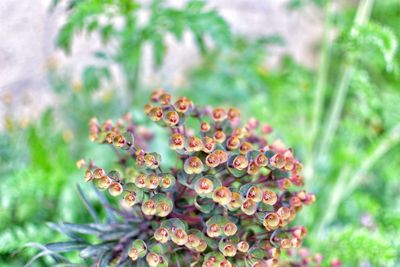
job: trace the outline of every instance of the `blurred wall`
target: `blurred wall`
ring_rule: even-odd
[[[72,57],[67,57],[53,46],[58,29],[66,19],[63,10],[48,11],[51,0],[0,0],[0,118],[7,114],[17,116],[23,125],[29,118],[36,118],[46,106],[52,103],[53,97],[46,81],[46,71],[49,65],[57,65],[76,74],[91,60],[91,52],[100,44],[80,38],[74,43]],[[289,53],[298,61],[311,67],[315,66],[316,62],[315,48],[322,33],[322,17],[318,9],[312,6],[308,6],[300,10],[292,11],[287,10],[287,0],[209,0],[209,5],[218,9],[222,15],[231,25],[234,32],[250,37],[273,34],[277,33],[283,37],[286,43],[284,47],[274,48],[270,53],[269,65],[276,65],[282,54]],[[183,43],[178,43],[172,38],[168,38],[168,53],[163,67],[159,71],[154,71],[150,63],[150,52],[146,52],[143,74],[144,81],[148,84],[159,83],[166,80],[170,84],[178,84],[182,82],[185,70],[198,63],[199,58],[190,36],[186,36]],[[183,0],[169,1],[175,5],[183,4]],[[4,119],[0,120],[0,129],[4,127]],[[188,62],[187,58],[193,59]]]

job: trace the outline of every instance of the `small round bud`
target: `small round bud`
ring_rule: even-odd
[[[150,97],[151,101],[156,102],[158,102],[160,98],[161,95],[164,94],[164,89],[160,88],[152,92],[151,96]]]
[[[125,202],[128,206],[132,206],[136,204],[136,193],[132,192],[130,193],[129,193],[124,196],[124,200]]]
[[[168,201],[169,202],[161,200],[156,205],[156,215],[160,217],[165,217],[169,215],[172,212],[173,206],[172,202]]]
[[[185,97],[181,97],[175,102],[174,106],[177,111],[182,113],[186,113],[190,108],[192,106],[192,102],[188,99]]]
[[[217,188],[216,189],[213,194],[213,200],[221,205],[226,205],[231,201],[232,197],[232,192],[226,187],[222,186]]]
[[[167,93],[164,93],[159,96],[159,100],[160,104],[165,105],[169,105],[171,101],[171,95]]]
[[[92,172],[88,169],[85,171],[84,179],[86,183],[87,182],[91,181],[94,177]]]
[[[158,107],[154,107],[149,111],[148,115],[151,120],[156,122],[161,120],[163,117],[163,112],[162,108]]]
[[[294,238],[290,239],[290,241],[291,247],[296,248],[300,248],[302,243],[300,239],[296,238]]]
[[[81,159],[77,161],[76,164],[77,168],[80,169],[86,165],[85,161],[83,160],[85,159]]]
[[[202,177],[195,182],[194,188],[197,194],[201,195],[205,195],[210,193],[213,191],[214,187],[213,182],[209,179],[205,177]]]
[[[287,238],[283,238],[280,242],[281,248],[286,249],[292,248],[291,247],[291,243],[290,239]]]
[[[207,231],[207,235],[212,238],[218,237],[218,236],[222,235],[222,230],[220,226],[218,224],[214,223],[209,225],[208,224]]]
[[[240,146],[239,148],[239,152],[244,155],[245,154],[252,150],[253,149],[253,145],[251,143],[247,142],[243,142]]]
[[[161,178],[157,175],[155,174],[151,174],[147,176],[145,180],[145,184],[146,188],[151,189],[155,189],[159,186]]]
[[[233,136],[229,137],[226,141],[226,146],[228,150],[233,150],[237,149],[240,145],[240,139],[236,136]]]
[[[235,210],[241,207],[241,206],[243,202],[242,196],[238,193],[236,192],[232,192],[232,198],[228,205],[227,206],[229,210]]]
[[[250,175],[255,175],[259,172],[260,168],[259,165],[258,167],[254,161],[250,161],[247,168],[247,173]]]
[[[162,227],[160,228],[159,228],[155,231],[154,236],[155,240],[161,243],[166,243],[169,239],[169,233],[167,229]]]
[[[193,136],[187,139],[186,150],[190,152],[197,152],[202,150],[203,148],[203,144],[201,139],[197,137]]]
[[[142,203],[142,207],[141,205],[142,212],[146,215],[155,215],[157,211],[156,206],[155,200],[149,199],[143,202]]]
[[[105,176],[106,176],[106,174],[105,170],[101,168],[98,168],[93,171],[93,176],[95,179],[99,179]]]
[[[280,223],[280,219],[278,215],[277,214],[272,212],[272,213],[267,213],[263,221],[263,225],[268,229],[272,229],[276,228],[279,224]]]
[[[228,159],[228,153],[222,150],[215,150],[214,153],[218,155],[220,164],[225,163]]]
[[[235,256],[237,252],[237,247],[232,244],[229,243],[224,246],[223,247],[221,251],[222,252],[224,256],[229,257],[233,257]]]
[[[256,165],[260,167],[264,167],[267,166],[268,162],[268,159],[264,154],[260,153],[255,159],[255,161]]]
[[[255,214],[255,213],[257,209],[257,203],[250,199],[245,199],[241,206],[241,211],[247,215],[251,215]]]
[[[148,104],[145,104],[144,108],[144,112],[147,116],[149,114],[153,107],[153,105],[149,103],[147,103]]]
[[[234,168],[238,170],[242,170],[246,168],[247,168],[249,162],[248,161],[246,157],[242,155],[237,155],[233,160],[232,164]]]
[[[232,264],[226,259],[225,259],[221,261],[219,265],[219,267],[232,267]]]
[[[188,241],[188,236],[184,229],[179,228],[174,231],[173,232],[171,236],[171,240],[176,244],[182,246],[180,245],[185,245]]]
[[[218,122],[222,121],[226,119],[227,115],[224,109],[220,108],[215,108],[212,112],[212,117],[214,121]]]
[[[106,189],[111,185],[112,181],[108,176],[104,176],[99,179],[96,179],[95,182],[96,182],[96,186],[101,190],[105,190]]]
[[[241,252],[245,253],[249,250],[249,246],[250,247],[248,242],[244,241],[240,241],[237,245],[237,249]]]
[[[288,220],[291,216],[291,212],[289,208],[287,207],[281,207],[277,210],[276,214],[277,213],[282,220]]]
[[[187,158],[184,164],[184,171],[188,174],[198,174],[202,172],[204,167],[202,162],[198,157],[194,156]]]
[[[175,133],[171,135],[169,143],[170,148],[174,150],[183,149],[185,145],[185,140],[183,135],[179,133]]]
[[[229,110],[228,108],[228,113],[227,115],[229,120],[232,121],[239,119],[240,115],[240,111],[236,108],[230,108]]]
[[[188,236],[188,240],[186,244],[185,244],[188,248],[192,249],[198,247],[200,244],[200,239],[197,235],[193,234],[189,234]]]
[[[274,205],[277,201],[278,198],[277,197],[276,193],[268,189],[263,192],[262,202],[267,205]]]
[[[199,245],[194,249],[198,252],[204,252],[207,248],[207,243],[204,239],[200,239],[199,241]]]
[[[128,256],[134,261],[135,261],[139,258],[141,258],[145,256],[147,252],[147,247],[143,240],[138,239],[132,242],[131,248],[128,253]]]
[[[144,159],[146,167],[153,169],[157,169],[160,164],[161,159],[159,154],[155,153],[147,153],[149,154],[145,154]]]
[[[138,188],[145,188],[146,186],[147,175],[142,173],[143,174],[140,174],[136,177],[134,182],[135,184]]]
[[[176,182],[176,178],[171,174],[164,174],[162,177],[160,185],[163,189],[168,189],[172,188],[175,184]]]
[[[158,254],[151,252],[149,252],[146,257],[146,261],[150,267],[154,267],[158,266],[161,262],[161,258]]]
[[[236,225],[237,224],[231,223],[233,222],[229,222],[225,224],[223,228],[223,231],[226,236],[231,236],[235,235],[238,229]]]
[[[177,112],[175,111],[170,111],[166,113],[164,120],[167,126],[171,127],[176,126],[179,122],[179,116]]]
[[[263,193],[261,189],[259,187],[255,186],[251,186],[248,190],[246,196],[249,199],[253,200],[255,202],[259,202],[261,201],[263,197]]]
[[[205,160],[206,165],[212,168],[214,168],[218,166],[220,162],[219,160],[219,156],[215,153],[212,153],[208,155]]]
[[[218,143],[222,143],[226,140],[226,136],[224,132],[221,130],[219,130],[215,132],[214,135],[214,140]]]
[[[203,151],[207,153],[211,153],[214,149],[215,147],[215,143],[214,139],[208,136],[204,136],[202,141],[203,143]]]
[[[200,125],[200,131],[204,133],[209,131],[210,129],[210,124],[206,122],[202,122]]]
[[[121,194],[123,192],[123,188],[121,184],[117,182],[113,182],[109,187],[108,189],[110,194],[113,196],[117,196]]]

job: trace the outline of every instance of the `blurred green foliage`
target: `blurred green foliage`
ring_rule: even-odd
[[[32,124],[25,130],[15,129],[1,134],[0,149],[2,159],[0,172],[5,178],[1,184],[0,235],[0,265],[21,266],[34,252],[27,249],[15,254],[22,245],[30,241],[49,242],[60,238],[46,227],[45,222],[60,220],[78,222],[91,220],[76,195],[75,184],[81,179],[74,162],[96,146],[90,146],[86,136],[87,123],[90,117],[97,116],[101,119],[120,116],[129,109],[136,116],[141,106],[130,106],[132,102],[141,103],[142,97],[147,97],[140,83],[140,75],[143,46],[148,43],[153,47],[154,66],[161,66],[168,48],[164,37],[169,34],[180,40],[185,29],[191,32],[201,53],[201,63],[189,72],[186,84],[176,91],[196,99],[200,104],[237,105],[247,113],[272,125],[275,130],[273,134],[294,145],[294,152],[304,160],[306,184],[317,196],[317,203],[304,211],[299,220],[307,226],[309,233],[306,245],[314,252],[322,252],[325,258],[324,266],[328,266],[331,259],[340,258],[346,266],[358,266],[364,262],[374,266],[396,266],[400,264],[400,242],[396,239],[400,234],[400,183],[397,176],[400,164],[400,108],[400,86],[398,41],[400,37],[400,5],[397,0],[373,1],[361,0],[357,6],[347,5],[338,11],[331,8],[332,1],[291,1],[290,8],[300,8],[309,2],[316,2],[325,15],[325,33],[338,33],[333,42],[326,35],[321,42],[321,62],[316,70],[303,66],[288,56],[284,57],[278,67],[269,70],[265,63],[271,46],[283,44],[277,36],[254,39],[231,35],[228,25],[215,11],[209,10],[201,1],[190,1],[182,8],[170,8],[161,1],[154,1],[147,6],[141,6],[132,1],[75,1],[69,2],[67,22],[59,33],[58,46],[70,53],[74,37],[79,34],[96,35],[102,40],[101,50],[95,52],[96,64],[85,67],[80,84],[74,84],[70,77],[53,72],[48,77],[61,102],[59,106],[44,114],[40,122]],[[116,85],[110,65],[116,65],[124,74],[124,87]],[[109,151],[99,150],[89,154],[99,154],[98,161],[105,166]],[[149,12],[149,19],[139,24],[138,13]],[[206,35],[212,38],[214,45],[210,47],[205,44]],[[367,12],[361,8],[373,3],[371,15]],[[122,18],[123,22],[120,27],[115,22]],[[46,259],[41,264],[52,264]],[[356,22],[362,16],[361,23]]]

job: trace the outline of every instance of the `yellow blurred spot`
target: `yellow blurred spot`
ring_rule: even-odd
[[[67,143],[69,143],[73,140],[74,136],[71,130],[65,130],[67,131],[63,131],[62,136],[63,140]]]

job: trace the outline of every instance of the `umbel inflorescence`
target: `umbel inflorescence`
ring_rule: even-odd
[[[127,211],[141,220],[138,233],[130,237],[127,243],[127,253],[131,261],[152,266],[281,266],[287,264],[287,260],[281,259],[281,253],[300,247],[306,232],[305,228],[300,226],[289,226],[303,206],[315,202],[315,196],[302,190],[295,190],[304,184],[301,174],[302,165],[294,156],[292,150],[285,148],[281,142],[269,143],[267,138],[271,128],[267,126],[261,127],[257,121],[253,119],[241,125],[239,109],[207,108],[197,107],[190,99],[183,97],[173,100],[171,95],[162,90],[157,90],[151,95],[151,103],[145,105],[144,111],[151,120],[169,130],[169,147],[176,155],[176,165],[169,168],[163,166],[163,159],[155,152],[146,151],[146,135],[138,131],[138,127],[128,117],[114,124],[110,120],[101,125],[94,118],[90,123],[90,140],[108,144],[124,151],[118,152],[120,162],[125,168],[120,172],[113,170],[107,171],[90,163],[85,174],[85,181],[91,181],[101,190],[107,190],[112,196],[121,197],[123,205]]]

